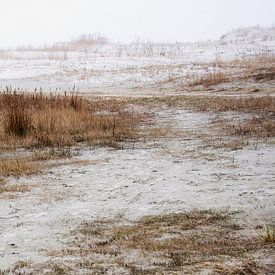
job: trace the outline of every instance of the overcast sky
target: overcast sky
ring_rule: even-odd
[[[113,40],[131,41],[138,36],[143,40],[160,41],[188,41],[210,39],[215,39],[224,33],[240,26],[260,25],[267,26],[275,25],[275,0],[0,0],[0,47],[32,44],[36,45],[66,40],[84,33],[101,32]]]

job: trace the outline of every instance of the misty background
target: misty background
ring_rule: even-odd
[[[95,33],[99,32],[114,41],[130,42],[138,38],[147,41],[175,42],[179,41],[183,42],[200,40],[217,39],[223,34],[237,27],[253,26],[258,25],[270,27],[275,25],[275,0],[269,0],[0,0],[0,47],[6,47],[24,45],[41,45],[70,39],[82,34]]]

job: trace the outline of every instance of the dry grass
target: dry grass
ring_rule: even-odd
[[[199,111],[207,111],[224,112],[228,111],[245,112],[275,112],[275,98],[268,96],[263,96],[261,97],[202,97],[196,100],[194,98],[188,102],[192,107]]]
[[[0,159],[0,177],[6,177],[13,176],[17,177],[22,176],[34,174],[40,172],[42,167],[39,163],[31,161],[30,158],[20,157],[22,158],[13,158],[15,159],[8,158],[4,158]]]
[[[189,86],[202,86],[206,88],[208,88],[212,86],[230,82],[231,79],[229,75],[223,72],[210,72],[203,76],[193,80],[188,83]]]
[[[242,78],[247,79],[252,79],[257,82],[265,82],[274,81],[275,79],[275,66],[267,68],[264,67],[263,69],[262,67],[256,68],[252,70],[250,69],[246,71],[246,75]],[[275,60],[274,61],[275,63]]]
[[[234,120],[228,122],[224,118],[216,125],[220,132],[221,132],[238,137],[244,137],[269,138],[275,136],[275,97],[271,96],[240,96],[236,97],[224,96],[172,96],[168,97],[157,97],[137,99],[132,100],[132,102],[138,105],[147,106],[147,108],[169,109],[174,108],[189,109],[198,112],[214,112],[218,114],[228,112],[233,112],[251,114],[252,118],[244,121]],[[157,136],[152,127],[147,132],[147,134],[153,136]],[[248,141],[241,142],[243,146]],[[181,135],[189,134],[186,132]],[[158,130],[161,134],[163,131]],[[235,116],[232,113],[232,118]]]
[[[273,225],[266,225],[264,230],[261,235],[262,235],[263,240],[267,243],[275,243],[275,226]]]
[[[252,71],[259,68],[267,68],[274,67],[275,60],[275,56],[274,54],[269,52],[264,52],[266,53],[260,53],[252,55],[247,55],[231,60],[227,60],[217,59],[211,62],[202,63],[196,64],[202,66],[203,68],[207,68],[211,67],[217,69],[230,70],[237,69],[248,70],[252,70]]]
[[[219,137],[218,139],[214,140],[212,136],[211,138],[208,138],[204,139],[204,142],[210,144],[216,149],[220,148],[234,150],[239,150],[249,145],[249,141],[246,139],[240,139],[237,137],[236,139],[235,137],[232,139],[226,139],[224,140]]]
[[[5,193],[22,193],[30,191],[31,186],[23,184],[15,184],[17,185],[13,184],[14,185],[8,184],[0,184],[0,194]]]
[[[81,161],[75,160],[73,161],[69,159],[74,155],[69,148],[59,148],[61,149],[49,148],[51,149],[41,150],[32,152],[27,152],[22,156],[15,153],[5,157],[0,158],[0,184],[5,183],[5,178],[10,177],[15,177],[28,176],[38,174],[45,169],[67,164],[77,163],[81,164]],[[52,162],[52,160],[59,160],[61,159],[68,159],[67,162]]]
[[[193,211],[188,213],[170,214],[155,216],[149,216],[127,225],[123,225],[116,221],[110,221],[84,222],[74,234],[75,238],[69,246],[61,251],[50,251],[49,255],[53,256],[55,260],[30,268],[37,271],[60,269],[66,272],[100,273],[153,274],[181,274],[185,272],[187,274],[203,272],[207,270],[217,274],[247,274],[238,272],[242,270],[256,270],[263,272],[268,268],[251,261],[253,253],[263,248],[270,250],[270,246],[257,237],[245,236],[240,233],[240,227],[232,222],[230,214],[211,211]],[[235,268],[230,268],[226,263],[235,262]],[[58,260],[66,258],[70,261]]]
[[[198,68],[202,69],[206,72],[204,75],[197,77],[192,77],[187,83],[187,87],[201,86],[204,88],[210,88],[217,85],[227,83],[242,83],[246,84],[247,82],[260,83],[267,83],[271,82],[275,80],[275,55],[273,54],[267,53],[265,54],[259,54],[252,56],[246,56],[242,58],[228,61],[218,60],[212,62],[197,64]],[[208,72],[210,68],[214,72]]]
[[[136,138],[137,128],[142,120],[141,116],[124,110],[125,106],[118,101],[114,100],[104,100],[98,99],[93,101],[89,101],[79,96],[45,96],[41,94],[20,94],[7,92],[0,94],[0,140],[2,147],[10,147],[14,144],[25,147],[35,147],[56,146],[60,147],[69,146],[78,142],[86,142],[90,144],[109,145],[114,145],[118,142]],[[11,140],[9,144],[7,140]]]
[[[159,97],[143,98],[128,100],[135,104],[155,107],[176,108],[183,108],[201,112],[226,112],[228,111],[245,112],[251,113],[256,112],[268,112],[275,113],[275,97],[271,96],[262,96],[258,97],[252,96],[247,97],[245,96],[232,97],[228,96],[199,96],[186,95],[182,96],[173,96]]]
[[[267,53],[269,52],[262,54],[257,54],[253,56],[244,57],[242,60],[237,60],[234,62],[243,65],[244,68],[249,71],[249,70],[254,71],[260,68],[274,68],[275,61],[275,57],[274,53]]]
[[[275,137],[275,120],[271,117],[266,116],[264,117],[260,117],[258,116],[241,123],[225,124],[225,128],[229,134],[236,136],[244,136],[255,137],[264,138]]]
[[[272,271],[272,266],[253,257],[261,252],[269,257],[272,247],[272,242],[268,242],[261,237],[243,234],[241,227],[233,222],[232,217],[233,213],[224,213],[212,211],[201,211],[195,210],[187,213],[170,214],[145,217],[138,221],[126,224],[121,221],[108,221],[84,222],[76,231],[72,232],[72,241],[60,251],[48,251],[47,256],[53,257],[50,261],[40,264],[24,264],[22,268],[17,265],[1,272],[0,274],[6,274],[13,269],[19,272],[30,270],[35,273],[65,274],[70,273],[105,274],[109,273],[116,274],[194,274],[208,272],[212,274],[264,274]]]
[[[0,158],[0,193],[13,192],[25,192],[30,190],[32,186],[22,185],[15,185],[9,184],[5,180],[9,177],[17,177],[35,175],[43,172],[43,170],[48,169],[55,168],[60,166],[71,165],[77,165],[81,166],[88,165],[96,165],[102,161],[83,160],[71,159],[73,154],[69,148],[64,148],[58,149],[52,148],[50,149],[36,151],[30,154],[29,153],[23,156],[13,155],[8,156],[10,157],[4,157]]]
[[[44,161],[62,159],[67,158],[71,158],[73,154],[72,153],[69,147],[59,148],[57,149],[53,147],[52,148],[44,150],[41,150],[33,152],[30,158],[30,161]]]
[[[5,132],[10,135],[25,136],[31,128],[31,111],[28,107],[28,102],[23,96],[19,96],[10,94],[4,94],[1,99],[2,103],[2,108],[5,109],[2,114],[4,119],[3,122],[3,127]]]
[[[16,177],[32,175],[40,172],[44,169],[53,167],[64,164],[47,162],[47,161],[71,157],[71,146],[81,143],[92,145],[112,146],[116,147],[122,142],[138,138],[138,128],[145,116],[126,110],[127,106],[126,102],[111,100],[96,99],[90,101],[82,97],[76,95],[68,96],[48,96],[40,94],[27,94],[13,93],[8,91],[0,94],[0,149],[11,150],[23,147],[29,149],[35,148],[34,154],[27,150],[22,156],[16,152],[8,152],[5,157],[0,157],[0,177],[1,181],[8,177]],[[11,192],[13,189],[6,185],[1,192],[2,194],[5,190]]]

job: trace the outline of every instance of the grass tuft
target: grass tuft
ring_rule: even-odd
[[[41,170],[41,166],[39,163],[30,161],[28,158],[21,158],[13,159],[3,158],[1,159],[0,160],[0,176],[3,177],[15,176],[16,177],[34,174],[39,172]]]
[[[31,115],[27,105],[28,103],[24,95],[19,95],[15,93],[8,93],[10,94],[5,94],[5,96],[1,98],[2,102],[2,106],[6,107],[3,113],[4,115],[4,131],[9,135],[14,135],[20,137],[26,136],[30,130],[31,128]]]
[[[58,95],[54,96],[48,96],[40,94],[19,94],[10,92],[0,93],[0,142],[2,146],[6,148],[15,144],[19,147],[59,147],[70,146],[79,142],[86,142],[89,144],[114,146],[119,142],[137,138],[137,129],[142,120],[142,116],[126,110],[126,105],[116,100],[110,100],[96,99],[90,101],[78,95],[62,96]],[[7,141],[10,140],[10,145]]]
[[[206,88],[216,85],[229,82],[230,81],[230,77],[226,74],[222,72],[210,72],[205,75],[194,80],[189,83],[189,86],[202,86]]]
[[[275,243],[275,226],[273,225],[267,225],[266,224],[265,229],[262,235],[263,239],[266,243]]]

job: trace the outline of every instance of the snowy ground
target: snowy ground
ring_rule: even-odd
[[[132,44],[128,45],[118,44],[96,45],[86,48],[59,51],[51,50],[35,50],[23,51],[7,50],[0,51],[0,88],[4,89],[8,87],[30,91],[41,90],[48,92],[79,92],[91,95],[131,96],[169,94],[178,93],[186,89],[186,82],[195,78],[206,72],[219,69],[207,64],[208,62],[217,63],[236,59],[241,60],[261,54],[275,53],[274,41],[260,42],[252,44],[247,42],[232,44],[218,41],[214,42],[188,43],[184,44]]]
[[[0,244],[0,268],[6,268],[19,260],[30,260],[34,262],[41,262],[51,259],[46,254],[50,251],[60,249],[65,245],[67,234],[83,221],[106,218],[110,219],[115,218],[131,220],[151,214],[178,212],[194,209],[211,209],[241,211],[242,224],[252,228],[257,224],[264,224],[274,221],[275,217],[274,213],[275,191],[274,187],[275,177],[274,143],[268,144],[259,143],[253,144],[240,150],[215,149],[204,140],[208,134],[215,140],[219,138],[219,134],[212,131],[210,127],[215,115],[206,113],[205,114],[179,110],[165,110],[158,113],[158,125],[171,125],[179,131],[183,131],[182,137],[168,138],[150,142],[133,144],[130,149],[116,150],[103,148],[99,149],[84,150],[76,159],[86,161],[51,169],[43,174],[29,178],[10,179],[18,184],[26,184],[33,187],[30,191],[13,197],[9,194],[2,194],[0,202],[1,235]]]
[[[203,113],[173,108],[155,111],[155,122],[157,126],[175,130],[177,134],[151,140],[147,140],[129,144],[123,149],[95,148],[85,148],[65,165],[49,169],[42,174],[30,177],[10,178],[8,182],[31,187],[29,191],[21,193],[0,193],[0,270],[6,268],[20,260],[29,260],[34,263],[44,262],[53,259],[49,252],[64,248],[71,231],[83,221],[116,218],[127,220],[134,220],[145,215],[187,211],[195,208],[240,211],[240,223],[251,229],[256,225],[275,222],[274,206],[275,202],[275,161],[274,157],[275,147],[274,139],[262,140],[252,140],[249,145],[238,149],[213,147],[211,143],[218,143],[222,135],[211,126],[218,115],[210,112]],[[233,59],[264,52],[274,52],[274,43],[225,45],[215,42],[167,46],[154,46],[144,58],[144,46],[141,50],[136,46],[121,49],[122,45],[108,45],[101,48],[95,48],[89,52],[82,51],[61,53],[47,52],[0,51],[0,84],[3,90],[6,86],[31,91],[35,89],[49,92],[76,91],[90,95],[133,96],[170,95],[186,92],[177,81],[177,87],[171,79],[183,79],[183,83],[191,75],[199,72],[203,62]],[[219,115],[235,120],[239,119],[242,114],[228,113]],[[269,84],[262,84],[266,92],[273,93],[275,86]]]

